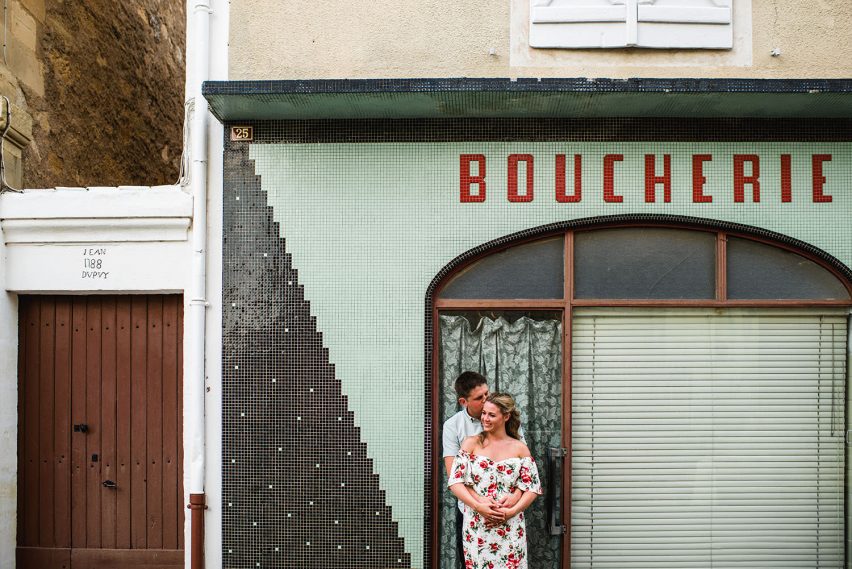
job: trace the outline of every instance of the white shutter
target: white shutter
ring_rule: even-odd
[[[624,0],[531,0],[530,15],[530,46],[535,47],[568,48],[586,48],[623,47],[627,45],[627,7]]]
[[[732,0],[530,0],[530,46],[540,48],[612,48],[632,46],[658,48],[702,48],[729,49],[733,47]]]
[[[731,0],[639,0],[637,22],[638,20],[637,43],[640,47],[660,48],[705,48],[730,49],[733,45],[732,11]]]
[[[742,310],[737,311],[596,309],[576,312],[573,326],[571,567],[577,569],[784,567],[842,568],[844,557],[844,467],[846,316],[841,312]]]

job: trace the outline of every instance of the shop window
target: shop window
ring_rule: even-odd
[[[795,253],[750,240],[729,237],[727,244],[728,298],[736,299],[849,299],[849,293],[840,281],[827,270],[816,263]]]
[[[541,48],[620,48],[627,47],[701,49],[729,49],[733,48],[732,0],[531,0],[530,13],[530,46]]]
[[[852,303],[848,283],[835,263],[782,243],[776,245],[738,233],[666,224],[573,229],[476,258],[449,276],[434,303],[432,375],[435,406],[431,420],[437,428],[459,408],[451,385],[461,371],[475,370],[487,377],[492,390],[508,391],[516,397],[529,448],[540,467],[545,494],[526,512],[530,567],[556,569],[607,566],[630,568],[734,565],[753,568],[787,565],[841,567],[844,555],[845,515],[847,313]],[[433,487],[435,568],[456,568],[457,508],[440,468]]]
[[[714,261],[716,244],[714,233],[662,228],[620,228],[576,233],[575,239],[575,298],[696,299],[713,299],[715,294],[715,278]]]
[[[444,298],[464,299],[477,298],[561,298],[563,294],[563,266],[564,242],[562,236],[558,237],[516,246],[495,254],[490,255],[471,265],[452,279],[443,290],[440,296]]]

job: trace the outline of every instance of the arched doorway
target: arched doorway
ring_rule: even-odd
[[[432,419],[437,441],[443,419],[455,410],[454,374],[470,368],[485,374],[493,389],[514,393],[521,404],[528,443],[543,473],[546,494],[532,506],[527,517],[531,567],[716,567],[735,561],[743,566],[770,567],[782,560],[842,567],[845,535],[845,423],[847,311],[851,304],[849,272],[837,261],[801,243],[745,228],[657,218],[588,223],[549,230],[484,248],[449,266],[432,287]],[[452,539],[454,502],[444,488],[445,476],[433,477],[433,567],[457,567]]]

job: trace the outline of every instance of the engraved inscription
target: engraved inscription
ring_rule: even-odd
[[[81,278],[87,280],[108,280],[110,273],[107,269],[106,257],[107,255],[107,249],[102,247],[84,247],[82,251],[82,257],[83,261],[82,266]]]

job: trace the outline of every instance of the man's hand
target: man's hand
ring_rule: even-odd
[[[518,502],[523,494],[521,490],[516,488],[512,493],[505,496],[499,501],[499,505],[500,505],[502,509],[510,509],[514,507]]]

